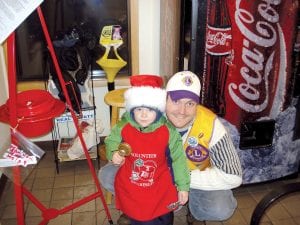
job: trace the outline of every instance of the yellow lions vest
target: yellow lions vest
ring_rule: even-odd
[[[187,161],[189,169],[192,170],[196,169],[203,170],[210,166],[210,160],[208,148],[209,144],[212,134],[214,121],[216,116],[213,112],[203,106],[199,105],[197,108],[197,113],[196,118],[189,132],[184,144],[184,149],[187,157]]]

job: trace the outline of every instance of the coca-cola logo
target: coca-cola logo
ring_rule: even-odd
[[[206,50],[209,54],[214,55],[225,55],[230,53],[231,51],[231,41],[232,37],[231,32],[231,27],[225,28],[218,28],[207,25],[206,46]]]
[[[261,17],[256,21],[252,13],[246,9],[241,8],[241,0],[236,0],[235,19],[236,24],[239,30],[244,37],[241,57],[242,65],[239,71],[242,78],[242,82],[238,84],[235,82],[231,82],[228,87],[230,96],[235,103],[242,109],[248,112],[255,113],[263,111],[268,105],[270,96],[269,89],[270,75],[274,69],[274,59],[276,51],[276,47],[275,45],[279,37],[280,40],[280,47],[284,49],[284,41],[282,36],[279,35],[283,33],[282,32],[279,22],[279,15],[274,7],[280,4],[281,0],[262,0],[260,4],[258,4],[257,11]],[[267,47],[269,51],[265,51]]]

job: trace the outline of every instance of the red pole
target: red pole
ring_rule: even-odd
[[[8,74],[9,96],[9,116],[10,124],[13,129],[17,127],[17,119],[16,104],[17,100],[16,98],[17,94],[16,81],[16,63],[15,58],[16,60],[15,53],[15,34],[14,32],[7,38],[7,47],[8,69]],[[24,208],[23,201],[22,186],[20,172],[20,168],[17,166],[13,167],[14,187],[15,198],[16,204],[16,209],[18,225],[24,225]],[[11,136],[11,143],[16,144],[16,140]]]
[[[110,213],[109,211],[101,189],[100,184],[95,171],[91,160],[84,140],[80,129],[78,124],[78,120],[75,114],[66,88],[66,84],[63,78],[59,65],[55,52],[49,33],[40,5],[37,9],[37,10],[42,27],[46,40],[51,57],[53,61],[54,65],[56,71],[67,103],[75,125],[77,132],[77,134],[81,142],[85,155],[95,183],[98,191],[100,195],[101,200],[107,216],[110,223],[113,224]]]

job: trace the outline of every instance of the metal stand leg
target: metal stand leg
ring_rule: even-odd
[[[300,192],[300,182],[296,183],[293,183],[284,185],[276,190],[274,190],[267,194],[258,204],[254,210],[253,215],[252,213],[251,221],[250,225],[259,225],[261,219],[265,212],[271,205],[273,203],[278,200],[282,197],[289,194],[296,192]]]

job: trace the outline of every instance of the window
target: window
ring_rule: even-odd
[[[44,1],[41,6],[52,41],[63,37],[65,34],[69,34],[73,27],[78,27],[90,31],[97,39],[97,45],[93,52],[93,59],[91,62],[91,72],[94,78],[104,76],[104,72],[96,62],[104,53],[104,47],[98,45],[101,32],[103,27],[109,25],[121,25],[121,33],[124,43],[118,49],[119,54],[128,64],[118,73],[129,75],[130,71],[129,34],[128,0],[53,0],[49,1]],[[49,72],[49,64],[50,56],[48,53],[46,44],[38,16],[36,10],[20,25],[16,31],[17,63],[17,75],[18,81],[33,80],[47,80]]]

